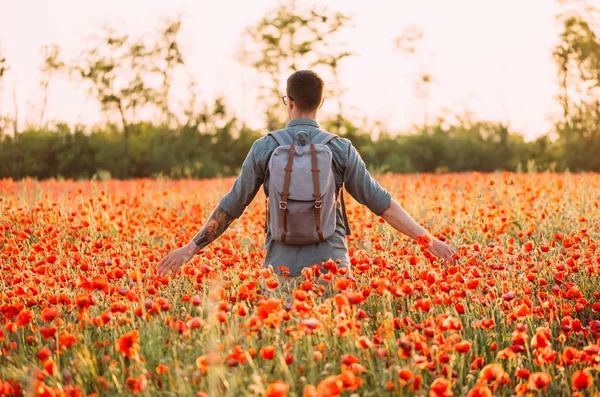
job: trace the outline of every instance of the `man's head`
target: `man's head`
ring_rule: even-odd
[[[305,116],[309,116],[316,112],[321,106],[323,102],[324,81],[318,74],[310,70],[301,70],[292,74],[287,80],[287,105],[290,118]]]

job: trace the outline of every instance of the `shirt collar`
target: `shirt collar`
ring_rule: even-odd
[[[311,126],[316,128],[320,128],[319,124],[316,120],[308,118],[297,118],[292,120],[287,123],[286,128],[302,125],[304,125]]]

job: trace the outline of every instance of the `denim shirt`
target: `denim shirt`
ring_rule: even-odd
[[[340,263],[339,267],[350,267],[346,239],[346,232],[340,205],[338,200],[336,215],[337,215],[335,232],[331,237],[323,241],[307,245],[289,245],[273,240],[268,229],[266,236],[266,252],[264,266],[272,265],[276,273],[280,273],[278,267],[288,267],[291,276],[299,276],[303,268],[322,263],[330,259]],[[333,154],[333,168],[337,192],[345,185],[347,192],[359,203],[367,206],[373,213],[380,215],[390,206],[391,195],[372,178],[359,154],[348,139],[338,137],[327,143]],[[271,154],[279,145],[272,136],[267,135],[255,141],[241,168],[241,173],[235,181],[230,191],[221,199],[219,206],[232,217],[239,218],[254,198],[262,185],[268,186],[268,165]],[[311,139],[320,132],[320,127],[316,120],[303,118],[291,120],[286,126],[286,130],[292,135],[305,130]]]

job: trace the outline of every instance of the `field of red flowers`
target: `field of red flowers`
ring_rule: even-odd
[[[289,297],[263,291],[261,286],[275,287],[277,282],[269,269],[262,269],[265,204],[260,196],[219,240],[195,257],[175,279],[158,277],[153,267],[174,247],[190,241],[233,180],[180,181],[74,182],[0,181],[0,396],[114,396],[118,395],[205,396],[453,396],[598,395],[600,362],[600,176],[592,174],[497,174],[381,176],[380,181],[406,209],[435,235],[456,247],[461,258],[450,268],[436,262],[424,247],[397,234],[374,215],[348,198],[348,212],[354,230],[348,241],[356,284],[341,276],[333,263],[327,263],[329,287],[317,284],[318,266],[305,273],[305,281]]]

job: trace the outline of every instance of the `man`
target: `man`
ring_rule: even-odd
[[[326,143],[332,153],[336,192],[340,192],[344,185],[355,200],[366,206],[374,213],[380,216],[396,230],[414,239],[424,236],[428,237],[430,252],[448,262],[453,262],[454,249],[433,237],[410,217],[408,213],[372,178],[360,156],[349,140],[337,137]],[[164,275],[171,271],[175,274],[181,266],[189,260],[198,252],[220,236],[236,218],[240,217],[256,195],[259,189],[269,179],[268,166],[271,155],[279,144],[271,134],[255,141],[242,166],[240,175],[236,180],[232,188],[222,199],[203,228],[187,245],[168,254],[157,266],[158,274]],[[338,267],[350,267],[346,239],[346,227],[341,209],[338,202],[336,212],[336,226],[333,235],[326,240],[306,245],[289,245],[273,239],[271,231],[267,229],[265,266],[272,265],[274,269],[284,267],[289,269],[289,277],[298,282],[303,268],[322,263],[331,259],[338,263]],[[293,136],[302,131],[309,134],[311,139],[321,132],[316,116],[323,103],[324,82],[314,71],[302,70],[291,75],[287,81],[287,95],[283,97],[291,121],[286,125],[286,132]],[[290,281],[279,276],[281,282]]]

